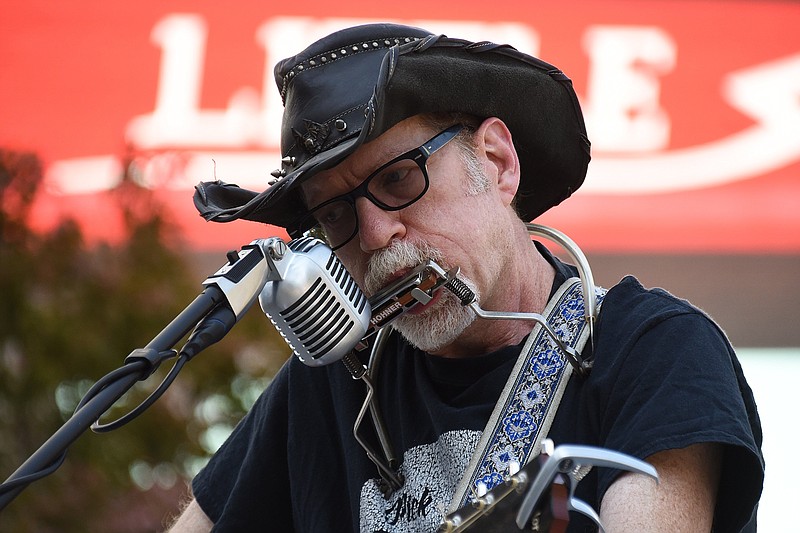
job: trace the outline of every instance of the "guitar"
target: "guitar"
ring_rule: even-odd
[[[518,472],[510,476],[501,484],[484,494],[477,494],[473,501],[448,515],[438,531],[442,533],[453,533],[468,530],[488,533],[521,530],[556,533],[565,531],[569,523],[569,510],[582,513],[594,521],[600,532],[604,530],[598,514],[590,505],[574,496],[577,485],[595,466],[615,468],[644,474],[658,480],[657,472],[650,464],[625,454],[601,448],[581,445],[563,445],[556,447],[548,439],[544,444],[542,453]]]

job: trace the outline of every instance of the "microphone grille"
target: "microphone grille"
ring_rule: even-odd
[[[312,249],[316,249],[322,252],[327,252],[327,260],[324,268],[329,275],[329,279],[333,281],[341,290],[340,294],[344,295],[349,303],[356,309],[359,314],[363,312],[368,302],[368,300],[349,273],[331,250],[321,240],[311,237],[303,237],[289,242],[288,246],[293,252],[309,253]]]
[[[297,252],[307,253],[315,247],[321,244],[324,245],[322,241],[316,238],[306,236],[296,239],[290,241],[287,245],[292,251]]]
[[[329,247],[317,239],[305,237],[288,242],[289,253],[282,260],[291,262],[285,269],[286,275],[284,279],[267,283],[259,298],[263,310],[301,361],[310,366],[322,366],[338,360],[351,350],[363,337],[368,327],[371,310],[366,297]]]

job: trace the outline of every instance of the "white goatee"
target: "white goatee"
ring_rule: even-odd
[[[441,289],[438,301],[422,313],[415,315],[406,314],[394,321],[393,325],[409,343],[426,352],[432,352],[453,342],[475,320],[475,314],[470,308],[462,306],[459,300],[448,289]],[[370,295],[378,291],[390,280],[391,276],[401,270],[414,268],[430,258],[447,270],[448,265],[443,264],[443,253],[426,242],[416,243],[399,240],[395,240],[387,247],[375,253],[369,260],[365,276],[365,292]],[[460,279],[470,287],[479,299],[479,295],[476,285],[469,279],[459,275]]]

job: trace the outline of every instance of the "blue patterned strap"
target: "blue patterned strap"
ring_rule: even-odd
[[[476,494],[481,495],[503,482],[507,476],[515,473],[532,458],[539,455],[542,442],[546,437],[573,368],[541,325],[537,323],[524,346],[485,429],[462,479],[457,487],[448,514],[467,504]],[[589,337],[589,330],[584,315],[585,308],[580,278],[569,278],[558,290],[550,300],[543,313],[548,323],[566,344],[580,353]],[[606,291],[596,288],[598,310]]]

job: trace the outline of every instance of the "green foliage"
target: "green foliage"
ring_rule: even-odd
[[[30,231],[28,218],[42,181],[42,167],[36,155],[0,150],[0,436],[0,478],[5,479],[68,419],[84,392],[99,378],[120,366],[133,349],[143,347],[200,292],[202,277],[190,269],[191,254],[181,249],[168,221],[167,210],[127,178],[111,195],[125,219],[128,235],[122,244],[86,246],[77,223],[67,220],[46,235]],[[248,408],[287,356],[287,350],[261,313],[253,309],[222,343],[197,356],[187,365],[165,395],[140,417],[118,430],[102,434],[86,433],[73,444],[61,469],[31,485],[0,513],[0,530],[20,532],[119,532],[158,531],[186,492],[186,483]],[[137,405],[159,382],[173,362],[169,360],[160,371],[122,398],[102,421],[113,420]]]

